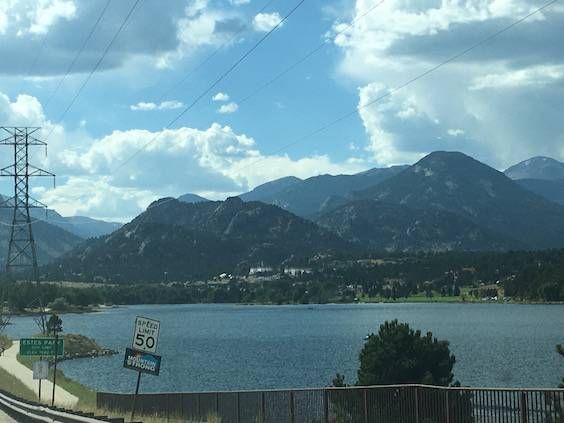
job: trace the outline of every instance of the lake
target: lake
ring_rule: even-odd
[[[116,356],[63,362],[60,366],[68,376],[97,390],[123,392],[134,391],[136,372],[122,368],[124,348],[131,345],[135,316],[140,315],[161,320],[161,330],[158,351],[163,358],[160,377],[143,375],[141,392],[203,391],[272,388],[313,387],[327,386],[336,372],[345,373],[347,383],[355,383],[358,357],[367,333],[376,332],[381,322],[397,318],[424,332],[431,330],[436,337],[450,341],[452,352],[456,355],[455,378],[467,386],[556,387],[564,373],[564,361],[555,351],[555,344],[564,343],[564,305],[474,304],[353,304],[346,305],[261,306],[225,305],[184,305],[136,306],[112,309],[100,313],[62,316],[65,332],[83,334],[96,339],[101,345],[120,351]],[[33,335],[37,330],[31,317],[17,317],[7,333],[15,338]]]

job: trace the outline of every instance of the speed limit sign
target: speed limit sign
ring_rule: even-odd
[[[160,327],[160,321],[138,316],[136,317],[133,344],[133,348],[140,351],[156,353]]]

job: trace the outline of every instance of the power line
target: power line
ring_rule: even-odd
[[[225,71],[194,100],[165,126],[165,129],[169,129],[177,122],[200,101],[207,95],[222,81],[238,67],[243,62],[275,31],[291,16],[292,16],[306,0],[300,0],[281,20],[262,37],[248,50],[232,65]],[[158,138],[159,134],[157,134],[137,150],[130,156],[113,169],[111,173],[115,173],[131,161]]]
[[[60,88],[67,77],[73,69],[77,61],[82,54],[85,48],[92,37],[105,14],[112,0],[107,0],[98,17],[95,22],[90,31],[84,40],[81,46],[71,62],[62,78],[60,78],[58,83],[54,90],[49,97],[45,103],[43,108],[46,108],[54,97],[55,97]]]
[[[217,47],[214,51],[203,60],[187,72],[187,74],[170,88],[163,93],[155,102],[159,103],[166,97],[185,83],[188,79],[191,76],[204,66],[214,57],[226,46],[232,42],[242,33],[248,28],[243,26],[230,38]],[[272,4],[275,0],[269,0],[265,5],[261,7],[255,15],[261,13]],[[248,23],[251,23],[254,16],[251,19]]]
[[[277,81],[321,50],[328,44],[325,40],[295,62],[283,70],[271,79],[237,102],[239,105],[243,104],[262,91]],[[382,0],[357,17],[340,30],[335,33],[335,36],[342,34],[353,26],[357,22],[369,14],[386,1],[387,0]]]
[[[419,74],[400,85],[389,90],[385,93],[367,103],[352,110],[316,129],[275,150],[270,152],[270,155],[275,154],[304,141],[327,130],[332,127],[349,118],[356,115],[360,111],[365,109],[375,104],[399,91],[420,80],[444,66],[454,61],[496,38],[506,32],[525,21],[529,18],[556,3],[559,0],[551,0],[523,17],[515,21],[509,25],[497,31],[476,43],[425,71]],[[266,159],[262,158],[235,170],[243,170],[255,165]]]
[[[349,112],[306,134],[270,153],[270,155],[278,153],[305,140],[325,131],[350,117],[355,115],[360,111],[373,105],[400,90],[425,77],[444,66],[456,60],[504,33],[525,21],[532,16],[542,11],[558,1],[559,0],[551,0],[542,6],[494,33],[438,64],[398,86],[390,90],[386,93],[362,106],[357,107]],[[255,161],[247,165],[234,169],[237,170],[243,170],[264,161],[264,158]],[[170,198],[159,202],[158,204],[148,206],[146,210],[163,205],[176,199]]]
[[[135,1],[130,9],[116,32],[105,49],[103,53],[94,66],[75,94],[66,108],[57,121],[57,124],[61,122],[72,107],[88,83],[103,61],[112,46],[126,25],[138,5],[142,0],[135,0]],[[47,140],[51,136],[55,128],[54,124],[46,138]]]

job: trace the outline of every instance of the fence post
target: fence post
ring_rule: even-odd
[[[295,418],[294,399],[294,391],[290,391],[290,419],[291,423],[293,423],[295,422]]]
[[[523,391],[521,392],[520,401],[520,422],[523,423],[528,423],[528,414],[527,397],[527,393]]]
[[[166,422],[169,423],[170,421],[170,400],[168,392],[166,395]]]
[[[236,423],[240,423],[240,394],[238,391],[236,394],[236,410],[237,414],[236,419]]]
[[[448,387],[445,391],[446,413],[446,423],[450,423],[450,411],[449,396],[449,392]]]
[[[202,419],[201,412],[201,406],[200,401],[201,403],[200,397],[200,393],[198,393],[196,394],[197,398],[197,418],[201,420]]]
[[[262,423],[265,423],[266,421],[266,410],[265,397],[265,393],[266,392],[262,391],[261,398],[261,419]]]
[[[324,416],[325,418],[324,423],[329,423],[329,393],[328,389],[324,389]]]
[[[367,394],[367,390],[365,387],[363,390],[364,414],[364,423],[368,423],[368,407]]]
[[[418,392],[418,388],[416,385],[414,389],[415,395],[415,422],[418,423],[419,423],[419,405]]]

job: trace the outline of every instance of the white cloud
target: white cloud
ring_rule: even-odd
[[[183,103],[179,101],[174,100],[172,101],[166,101],[162,102],[159,106],[159,110],[173,110],[178,109],[184,107]]]
[[[367,105],[384,94],[386,90],[383,86],[376,83],[373,83],[359,89],[359,114],[370,140],[367,150],[372,153],[376,162],[383,165],[388,165],[412,163],[419,159],[423,155],[423,151],[415,152],[405,152],[396,146],[394,134],[384,128],[384,121],[386,114],[391,112],[401,119],[416,115],[420,113],[416,108],[414,99],[412,97],[408,102],[401,104],[398,111],[394,109],[394,96],[389,97],[388,102],[377,103],[373,106]]]
[[[77,8],[73,0],[37,0],[35,3],[35,8],[28,13],[31,23],[29,31],[34,34],[43,34],[48,32],[49,28],[60,19],[64,19],[69,20],[75,17]]]
[[[238,104],[234,102],[232,102],[225,104],[221,105],[218,111],[221,114],[230,114],[235,113],[238,109],[239,108]]]
[[[54,191],[45,191],[40,199],[68,214],[78,213],[92,216],[117,218],[137,214],[154,199],[169,195],[175,196],[188,192],[194,192],[218,199],[245,191],[257,185],[282,176],[295,175],[302,178],[324,173],[353,173],[365,169],[367,164],[354,161],[339,163],[332,162],[326,155],[316,155],[295,160],[285,155],[263,155],[258,149],[254,139],[244,134],[238,134],[230,127],[215,123],[206,129],[182,128],[157,132],[142,130],[115,131],[104,137],[94,141],[83,151],[66,150],[57,155],[60,173],[70,175],[67,182],[62,184]],[[119,166],[139,150],[139,155],[122,167]],[[130,200],[127,206],[124,202],[124,198]]]
[[[113,186],[110,177],[87,176],[72,176],[63,184],[58,186],[54,189],[39,189],[35,191],[44,202],[64,216],[85,215],[94,216],[98,218],[114,221],[127,221],[134,217],[150,203],[159,198],[159,195],[151,191],[137,188]]]
[[[130,105],[130,109],[134,111],[141,111],[164,110],[171,110],[178,109],[184,107],[184,105],[182,102],[174,100],[175,101],[164,101],[159,104],[152,102],[140,102],[134,105]]]
[[[368,150],[381,165],[413,161],[417,156],[438,149],[459,149],[500,168],[531,156],[541,154],[559,157],[562,153],[557,145],[561,141],[564,124],[553,112],[563,101],[559,95],[564,82],[564,56],[545,39],[560,39],[564,33],[564,8],[551,7],[529,18],[523,23],[468,54],[405,86],[406,82],[538,8],[542,3],[522,0],[483,0],[422,2],[417,0],[406,0],[382,3],[372,11],[380,0],[356,0],[351,29],[339,21],[334,27],[334,43],[341,48],[343,54],[338,69],[340,76],[359,86],[359,106],[365,105],[387,91],[399,87],[403,88],[373,105],[358,112],[369,139]],[[497,90],[494,96],[488,88]]]
[[[482,75],[475,78],[470,88],[472,90],[481,90],[489,88],[497,89],[512,88],[517,88],[535,86],[542,86],[564,79],[564,64],[562,65],[542,65],[534,66],[523,69],[507,71],[505,72]]]
[[[251,0],[230,0],[230,3],[237,6],[248,4],[249,4]]]
[[[281,22],[282,19],[278,12],[271,13],[260,13],[256,15],[253,19],[253,27],[256,31],[261,32],[266,32],[270,31]]]
[[[219,92],[217,94],[212,97],[212,100],[216,102],[225,102],[229,101],[230,98],[228,94],[227,93]]]
[[[138,103],[130,106],[130,109],[134,111],[149,111],[154,110],[158,108],[157,104],[152,102],[140,102]]]
[[[460,129],[448,129],[447,133],[450,135],[455,137],[460,136],[465,134],[464,130]]]

